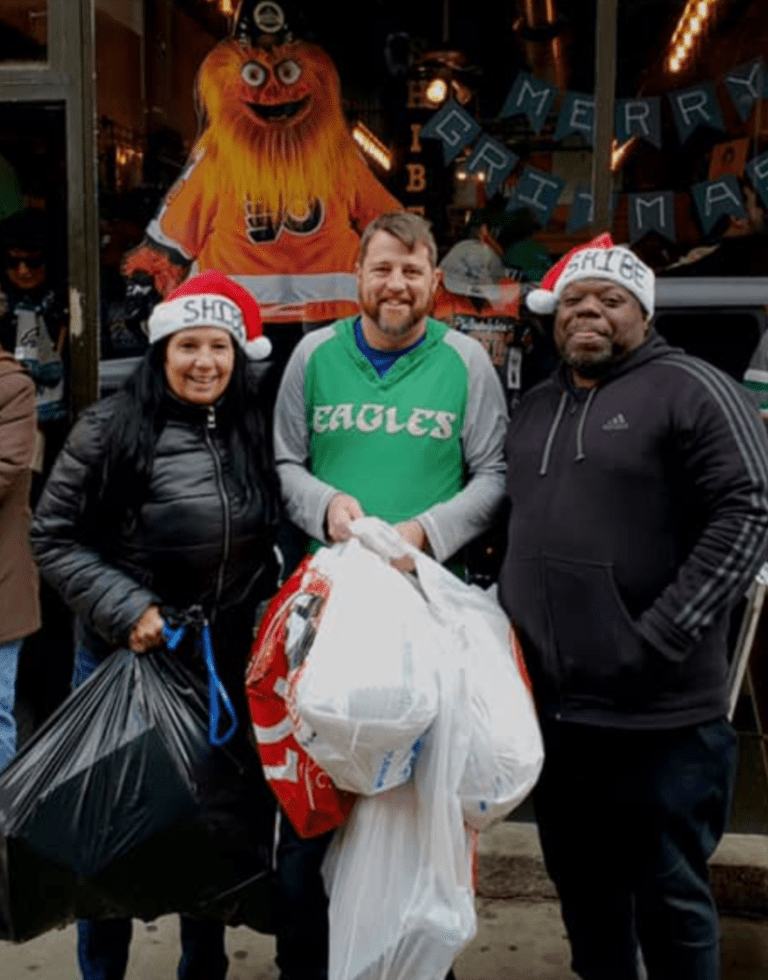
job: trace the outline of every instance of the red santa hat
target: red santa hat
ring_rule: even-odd
[[[554,313],[561,295],[566,286],[573,282],[588,278],[605,279],[623,287],[636,297],[647,314],[653,316],[655,296],[655,276],[653,270],[626,247],[614,245],[610,233],[603,233],[591,241],[571,250],[550,269],[541,281],[540,287],[529,293],[526,298],[526,303],[533,312],[543,314]]]
[[[268,357],[272,350],[271,342],[262,334],[262,318],[258,304],[250,292],[230,278],[215,270],[210,270],[191,277],[169,294],[164,301],[155,306],[149,318],[149,341],[154,343],[181,330],[194,327],[215,327],[228,331],[250,358],[259,360]]]

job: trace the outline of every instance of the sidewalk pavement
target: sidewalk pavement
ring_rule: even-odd
[[[481,836],[477,901],[478,935],[456,962],[457,980],[572,980],[567,942],[554,891],[544,872],[535,829],[531,824],[503,822]],[[764,980],[768,973],[768,838],[758,835],[728,835],[713,859],[713,880],[723,914],[723,980]],[[76,980],[75,929],[71,926],[20,945],[0,942],[0,979],[7,980]],[[177,917],[167,916],[154,923],[135,922],[127,980],[173,980],[179,955]],[[245,928],[227,929],[227,945],[230,962],[228,980],[276,980],[273,939]]]

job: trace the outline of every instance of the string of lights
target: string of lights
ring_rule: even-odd
[[[354,140],[360,146],[364,153],[379,164],[384,170],[389,171],[392,165],[392,155],[389,149],[359,120],[353,128],[352,135]]]
[[[216,3],[222,15],[229,16],[234,14],[235,10],[235,5],[234,0],[208,0],[208,2]]]
[[[671,40],[667,65],[672,74],[680,72],[690,58],[696,42],[705,29],[710,25],[720,0],[689,0],[677,24]]]

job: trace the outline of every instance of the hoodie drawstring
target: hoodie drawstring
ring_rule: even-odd
[[[589,394],[585,402],[577,430],[577,454],[575,458],[575,462],[579,462],[585,459],[583,443],[583,434],[587,415],[592,402],[597,392],[597,386],[590,389]]]
[[[563,391],[560,400],[557,410],[546,441],[539,472],[539,476],[546,476],[553,442],[564,412],[567,399],[567,392]]]
[[[552,423],[547,437],[542,456],[539,472],[539,476],[547,476],[549,462],[551,457],[552,447],[565,410],[568,397],[568,393],[563,391]],[[577,429],[576,440],[577,453],[574,462],[580,462],[586,458],[584,450],[584,431],[589,410],[598,390],[597,386],[591,389],[584,403]]]

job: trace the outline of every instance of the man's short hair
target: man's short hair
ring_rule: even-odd
[[[427,249],[430,261],[433,268],[437,267],[437,245],[428,222],[419,215],[404,211],[397,211],[381,215],[372,221],[365,229],[361,237],[359,248],[358,261],[362,265],[371,239],[377,231],[383,231],[400,241],[409,251],[413,251],[417,245],[424,245]]]

